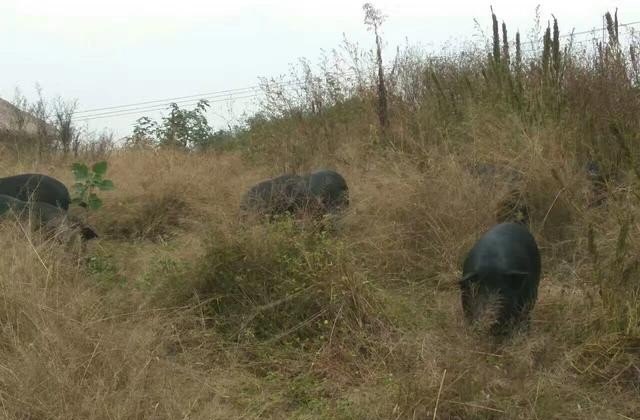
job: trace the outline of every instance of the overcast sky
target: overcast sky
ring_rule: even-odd
[[[288,72],[289,64],[304,56],[315,62],[321,51],[340,46],[343,35],[367,48],[372,45],[372,38],[363,23],[362,0],[323,0],[314,2],[301,0],[179,0],[0,0],[0,96],[11,101],[18,86],[31,100],[36,82],[41,84],[47,97],[60,96],[79,101],[79,111],[252,86],[258,82],[257,76],[275,76]],[[526,34],[533,25],[536,5],[541,3],[542,17],[545,21],[553,14],[559,19],[561,33],[601,26],[603,12],[618,7],[620,22],[640,21],[640,0],[606,1],[455,0],[432,2],[424,0],[379,0],[371,2],[389,17],[382,28],[388,56],[408,38],[409,42],[437,51],[446,43],[467,40],[477,33],[474,23],[476,18],[484,30],[490,32],[490,3],[500,19],[506,21],[512,35],[517,29]],[[127,135],[139,114],[91,120],[90,129],[113,128],[118,135]],[[215,102],[213,112],[228,117],[228,104]],[[239,114],[246,100],[236,100],[233,112]],[[216,117],[214,121],[219,126],[223,121]]]

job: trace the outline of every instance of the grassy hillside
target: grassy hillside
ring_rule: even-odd
[[[237,134],[238,148],[198,153],[165,148],[117,150],[109,156],[109,174],[117,190],[101,194],[106,205],[88,217],[103,236],[85,249],[48,241],[10,219],[0,224],[2,249],[0,256],[0,411],[5,418],[38,419],[246,418],[429,419],[632,419],[640,416],[640,318],[638,156],[640,102],[638,68],[633,51],[614,42],[592,52],[560,52],[551,37],[540,55],[507,62],[499,44],[499,57],[476,50],[434,59],[408,50],[399,55],[396,70],[388,76],[390,126],[382,132],[378,124],[373,64],[367,61],[351,73],[362,75],[355,82],[331,79],[331,72],[305,78],[307,88],[284,96],[269,89],[263,113]],[[479,235],[495,222],[496,209],[513,187],[503,176],[479,177],[471,169],[479,162],[513,168],[520,176],[517,186],[530,208],[531,227],[543,254],[543,276],[530,332],[499,344],[464,326],[456,283],[464,255]],[[237,210],[241,195],[251,184],[286,170],[301,171],[324,166],[338,169],[349,182],[352,205],[347,215],[328,232],[286,219],[270,225],[240,221]],[[69,158],[1,154],[0,175],[39,170],[72,184]],[[592,189],[583,166],[588,159],[598,159],[608,176],[606,205],[591,207]]]

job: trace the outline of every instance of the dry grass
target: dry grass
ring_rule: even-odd
[[[501,183],[486,183],[471,175],[464,161],[434,150],[429,163],[417,164],[402,154],[369,160],[367,167],[339,166],[350,185],[353,206],[335,233],[323,234],[288,223],[240,225],[236,216],[241,194],[251,184],[277,171],[266,166],[250,168],[237,154],[197,155],[168,152],[119,152],[110,160],[116,191],[103,194],[107,205],[91,217],[103,237],[84,253],[72,252],[60,245],[28,236],[13,222],[2,223],[2,295],[2,365],[0,372],[2,411],[9,418],[431,418],[437,402],[437,418],[634,418],[640,409],[636,395],[640,386],[637,326],[626,334],[612,325],[627,317],[609,308],[593,279],[595,269],[589,258],[586,224],[597,224],[600,259],[606,259],[617,240],[619,227],[611,217],[623,204],[613,200],[606,209],[588,209],[579,175],[568,164],[555,167],[565,180],[562,188],[545,169],[549,159],[542,155],[517,166],[524,174],[526,192],[534,208],[533,229],[543,247],[544,276],[530,334],[499,345],[464,327],[455,282],[462,256],[478,235],[492,223]],[[70,180],[62,164],[55,168],[18,166],[15,170],[40,170]],[[639,243],[634,224],[628,238],[629,256]],[[620,294],[614,304],[638,305]],[[548,228],[563,225],[562,233]]]
[[[9,220],[0,224],[0,288],[0,412],[5,418],[188,419],[270,418],[417,419],[632,419],[640,416],[640,287],[638,282],[640,239],[637,163],[640,102],[622,59],[612,52],[566,60],[562,80],[546,81],[537,61],[528,64],[517,87],[485,67],[482,51],[441,61],[402,56],[390,88],[390,127],[384,144],[376,127],[375,98],[362,86],[354,92],[333,83],[314,86],[327,106],[307,112],[303,103],[294,113],[286,97],[270,118],[256,119],[240,134],[242,147],[222,153],[118,150],[109,157],[109,174],[117,190],[101,194],[106,205],[88,217],[102,237],[83,250],[44,240]],[[457,283],[462,258],[476,239],[496,221],[496,209],[515,188],[529,208],[530,226],[542,251],[543,275],[530,331],[499,344],[464,326]],[[238,208],[242,194],[254,183],[286,171],[304,171],[324,167],[339,169],[349,183],[351,208],[329,231],[286,220],[267,225],[240,221]],[[36,171],[52,175],[71,185],[70,160],[26,153],[0,156],[0,175]],[[594,156],[613,174],[604,206],[595,206],[583,163]],[[476,176],[471,169],[478,163],[497,165],[497,175]],[[510,170],[519,174],[513,182],[504,177]]]

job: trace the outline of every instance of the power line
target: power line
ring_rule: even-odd
[[[166,110],[169,104],[161,104],[154,107],[149,108],[149,107],[134,109],[135,110],[124,110],[116,111],[94,114],[87,116],[74,118],[75,121],[85,121],[97,119],[121,117],[121,116],[141,114],[151,112]],[[241,96],[232,98],[228,98],[209,101],[209,103],[213,103],[224,102],[230,100],[238,100],[245,99],[256,98],[260,95],[254,94],[253,95]]]
[[[184,96],[160,99],[134,103],[97,108],[90,109],[76,112],[75,114],[90,114],[95,112],[121,109],[122,112],[126,110],[122,108],[129,108],[144,105],[176,103],[186,102],[194,98],[230,96],[236,94],[246,94],[253,91],[258,91],[261,86],[259,85],[254,85],[252,86],[216,91]],[[296,84],[301,82],[295,80],[291,80],[278,83],[277,81],[275,84],[283,87]],[[339,75],[344,76],[348,76],[355,71],[347,71]]]
[[[586,45],[594,42],[599,40],[599,38],[594,37],[592,38],[588,38],[571,42],[570,46],[573,48],[577,46]],[[541,52],[545,50],[541,48],[535,48],[533,49],[524,50],[523,49],[522,54],[533,54]]]
[[[76,112],[74,116],[74,120],[79,121],[86,121],[96,119],[138,114],[163,110],[167,108],[170,103],[174,103],[188,105],[197,103],[201,99],[207,99],[211,103],[225,102],[231,100],[257,98],[261,85],[254,85],[241,88],[229,89],[176,97],[152,100],[122,105],[118,105],[89,109]],[[560,35],[559,38],[564,38],[587,34],[593,34],[606,29],[606,25],[600,28],[576,32]],[[288,81],[267,83],[269,85],[279,87],[284,87],[300,85],[304,85],[305,81],[291,80]],[[355,75],[355,70],[351,70],[343,73],[332,73],[335,75],[346,77]],[[640,24],[640,20],[631,22],[618,24],[618,27],[626,27]],[[590,39],[573,42],[572,45],[581,45],[598,39],[596,38],[590,38]],[[533,48],[528,50],[524,50],[523,54],[539,52],[542,50]],[[533,45],[534,41],[529,42]]]
[[[618,24],[619,27],[633,26],[634,25],[640,24],[640,19],[639,21],[635,21],[626,23]]]
[[[170,103],[173,103],[185,105],[190,105],[198,103],[201,100],[206,100],[209,102],[221,102],[238,98],[237,96],[226,95],[222,96],[213,96],[209,97],[205,96],[194,99],[191,99],[166,103],[158,103],[154,105],[150,105],[125,109],[115,109],[111,107],[107,108],[108,110],[101,112],[93,113],[86,115],[74,116],[75,119],[89,119],[95,116],[99,116],[131,111],[139,111],[152,110],[158,107],[162,109],[168,107]],[[247,91],[246,94],[257,95],[257,91]]]
[[[595,33],[607,29],[606,24],[601,27],[592,29],[578,32],[573,32],[565,34],[559,36],[559,38],[565,38],[574,36],[579,35]],[[640,21],[631,21],[633,22],[624,23],[620,23],[619,22],[618,27],[623,27],[632,26],[640,24]]]
[[[559,40],[560,39],[568,38],[588,34],[594,34],[604,30],[606,30],[606,25],[601,27],[583,31],[567,33],[558,36]],[[618,27],[623,27],[634,26],[640,24],[640,21],[633,21],[631,22],[618,24]],[[533,43],[537,41],[533,40],[531,41],[527,41],[523,44],[529,44],[533,45]],[[515,41],[512,41],[508,43],[515,46]],[[538,39],[537,42],[541,41],[541,39]]]
[[[573,33],[560,35],[559,38],[572,38],[576,36],[588,34],[596,34],[602,30],[606,30],[606,26],[603,27],[586,31],[574,32]],[[587,38],[575,40],[570,44],[571,46],[584,45],[591,42],[596,42],[600,40],[598,37],[591,37]],[[522,51],[523,54],[536,53],[544,50],[541,48],[531,48]],[[618,24],[619,27],[625,27],[632,26],[640,24],[640,21],[634,21],[628,23]],[[533,45],[534,41],[529,41],[524,43]],[[514,45],[516,43],[510,43]]]
[[[242,91],[249,91],[259,89],[258,85],[242,88],[238,88],[211,92],[207,92],[199,94],[154,100],[123,105],[111,106],[99,108],[95,108],[76,112],[76,114],[92,113],[97,111],[110,110],[129,107],[133,106],[153,104],[162,102],[163,103],[175,102],[180,104],[180,100],[191,98],[195,98],[209,96],[213,95],[218,96],[222,96],[231,95],[235,93],[246,93]]]
[[[152,112],[166,109],[170,103],[186,105],[193,105],[202,99],[208,100],[211,103],[216,103],[239,99],[257,98],[259,95],[259,89],[249,90],[245,88],[244,94],[254,93],[249,95],[237,96],[233,96],[233,94],[227,94],[208,96],[189,95],[195,99],[187,99],[178,101],[159,103],[162,100],[156,101],[150,101],[144,102],[152,105],[130,108],[133,104],[125,105],[117,107],[104,107],[97,110],[106,110],[103,112],[92,113],[87,115],[74,116],[74,120],[79,121],[88,121],[96,118],[117,117],[128,115],[141,114],[147,112]],[[296,80],[295,81],[275,82],[267,83],[268,86],[273,86],[277,88],[292,87],[305,85],[306,81]],[[333,75],[344,77],[355,76],[355,70],[351,70],[341,73],[334,72]],[[234,91],[239,91],[242,89],[238,89]]]
[[[601,37],[597,36],[586,38],[573,40],[567,45],[573,48],[583,46],[594,45],[603,41]],[[523,50],[522,52],[523,54],[538,53],[543,51],[543,48],[532,48],[534,49]],[[589,33],[591,34],[596,34],[597,30],[595,31]]]

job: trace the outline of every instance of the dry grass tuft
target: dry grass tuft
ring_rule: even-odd
[[[533,229],[543,248],[544,275],[530,330],[505,343],[496,343],[464,325],[456,282],[464,253],[491,223],[505,182],[485,182],[467,170],[467,163],[436,149],[427,162],[400,154],[370,159],[367,167],[338,167],[349,182],[352,206],[332,231],[320,230],[285,219],[274,223],[240,222],[237,211],[241,196],[247,187],[277,171],[268,166],[251,169],[236,155],[192,155],[166,151],[143,156],[121,152],[110,160],[117,189],[103,196],[107,205],[89,217],[104,236],[82,252],[26,235],[11,220],[2,223],[4,249],[13,250],[1,255],[3,297],[3,404],[7,417],[171,418],[308,417],[359,418],[432,418],[437,401],[437,418],[518,418],[625,415],[631,418],[637,407],[631,395],[637,391],[637,330],[632,329],[632,300],[605,285],[624,255],[622,273],[635,272],[636,231],[629,226],[622,246],[619,222],[608,215],[626,214],[620,198],[612,197],[605,208],[589,208],[577,170],[568,164],[558,164],[556,177],[534,162],[515,166],[522,175],[519,185],[528,196]],[[591,257],[586,226],[594,226],[596,261]],[[136,235],[121,234],[126,226]],[[549,211],[560,187],[563,191]]]

